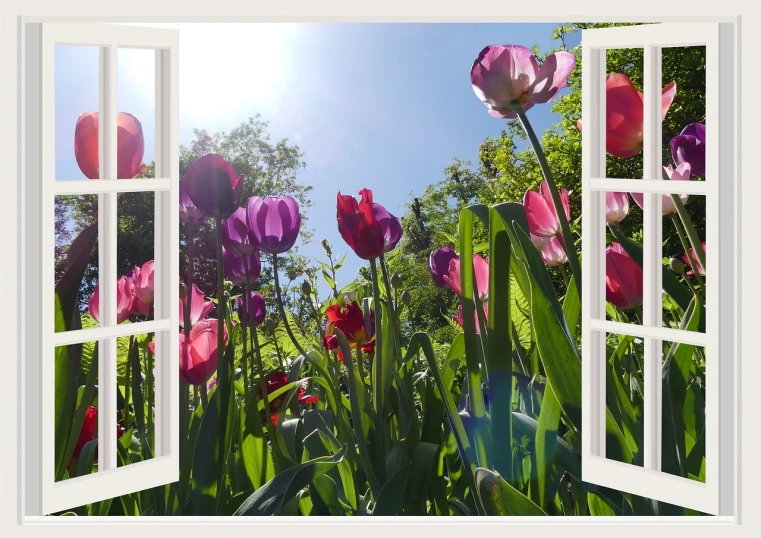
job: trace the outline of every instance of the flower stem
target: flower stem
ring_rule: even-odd
[[[227,375],[228,368],[224,346],[224,335],[226,308],[224,294],[224,284],[222,244],[223,242],[222,219],[217,216],[216,221],[217,279],[217,297],[218,301],[217,306],[218,311],[217,330],[218,381],[221,385],[231,382]],[[221,405],[225,405],[224,401]]]
[[[559,238],[563,244],[580,297],[581,295],[581,269],[577,251],[574,245],[573,238],[557,186],[539,141],[519,102],[513,102],[513,107],[527,135],[538,160],[541,169],[550,191],[555,211],[559,221],[562,234]]]
[[[251,318],[247,314],[247,304],[250,293],[248,286],[244,285],[244,289],[239,316],[243,331],[242,335],[243,341],[243,352],[241,358],[241,368],[243,372],[244,380],[244,386],[246,391],[249,390],[248,365],[247,364],[247,326]]]
[[[689,265],[692,267],[694,275],[700,286],[703,287],[703,282],[702,278],[694,265],[692,256],[690,256],[688,240],[683,229],[682,228],[676,215],[672,213],[670,216],[672,220],[681,242],[682,246],[689,261]],[[705,267],[703,264],[702,266],[704,269]]]
[[[127,428],[129,423],[129,411],[130,389],[131,385],[130,381],[131,365],[131,359],[134,336],[130,335],[129,342],[127,360],[125,366],[125,389],[124,404],[123,415],[124,427]]]
[[[394,303],[391,297],[391,285],[384,256],[382,253],[379,258],[380,262],[381,270],[387,295],[390,319],[393,332],[395,348],[395,359],[397,367],[401,364],[402,359],[401,354],[401,338],[399,333],[400,331],[398,324]]]
[[[685,229],[691,245],[700,264],[705,272],[706,266],[706,256],[696,230],[688,214],[684,205],[678,195],[674,194],[670,194],[671,197],[676,209],[678,215]],[[687,250],[688,258],[690,260],[689,252]],[[696,268],[692,269],[697,273]]]
[[[284,326],[289,337],[300,354],[306,358],[306,352],[296,338],[289,324],[282,299],[278,271],[278,258],[277,253],[274,253],[272,257],[273,263],[273,269],[277,302],[278,308],[282,318]]]

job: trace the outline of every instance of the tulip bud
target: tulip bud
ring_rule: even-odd
[[[674,273],[679,274],[683,274],[685,270],[685,264],[680,260],[676,258],[671,258],[669,261],[669,266]]]
[[[265,331],[271,334],[274,332],[275,328],[275,323],[273,319],[269,317],[265,319],[264,326]]]
[[[328,256],[332,255],[332,252],[330,244],[327,239],[322,239],[321,244],[325,250]]]
[[[412,298],[410,293],[406,290],[404,290],[401,295],[401,300],[404,304],[409,306],[411,304]]]
[[[398,273],[394,273],[391,278],[391,285],[396,289],[400,288],[402,284],[402,278],[400,274]]]
[[[301,287],[303,294],[307,296],[311,296],[312,288],[309,282],[305,280],[302,284]]]

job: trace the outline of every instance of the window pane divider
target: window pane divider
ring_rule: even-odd
[[[592,191],[606,191],[639,192],[648,193],[704,195],[708,194],[709,190],[709,184],[705,181],[688,181],[653,179],[633,179],[601,178],[597,177],[588,179],[590,188]]]
[[[137,335],[139,334],[154,333],[167,330],[171,328],[170,318],[147,321],[136,323],[124,323],[110,327],[102,327],[61,332],[55,334],[52,340],[55,347],[65,346],[78,343]]]
[[[657,339],[669,342],[688,344],[698,346],[705,346],[709,343],[706,333],[686,331],[665,327],[648,327],[640,325],[624,323],[607,320],[590,320],[590,330],[597,331],[638,337],[643,339],[648,338]]]
[[[54,186],[55,195],[105,194],[112,193],[137,192],[160,191],[168,191],[171,187],[171,178],[147,178],[145,179],[134,179],[130,180],[118,179],[90,180],[62,181],[57,181]]]

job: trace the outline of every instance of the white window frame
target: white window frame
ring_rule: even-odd
[[[582,307],[582,407],[583,419],[582,476],[585,481],[716,515],[734,514],[734,393],[735,283],[734,100],[734,40],[732,24],[691,23],[687,24],[664,24],[584,30],[582,34],[582,114],[585,124],[582,147],[583,288]],[[710,250],[705,268],[712,281],[707,288],[705,334],[662,327],[662,211],[662,193],[705,195],[706,199],[706,241]],[[662,180],[661,63],[662,47],[706,46],[706,181],[672,182]],[[661,382],[662,341],[692,344],[706,348],[706,483],[701,483],[661,472],[662,393]],[[606,49],[644,48],[644,180],[605,178]],[[606,320],[605,300],[605,191],[644,192],[643,225],[643,325],[620,323]],[[644,468],[605,459],[606,397],[605,393],[606,333],[626,334],[644,339]]]
[[[25,429],[27,515],[42,515],[177,481],[179,474],[179,445],[178,314],[179,234],[178,31],[172,30],[102,24],[38,23],[25,25],[25,100],[26,235],[28,243],[39,248],[26,248],[26,296],[31,306],[26,309],[26,369],[39,374],[26,376],[26,420],[40,427]],[[55,333],[54,317],[54,200],[56,195],[98,194],[99,294],[101,318],[100,327]],[[99,177],[108,179],[56,181],[55,163],[55,45],[99,46]],[[98,470],[91,475],[55,482],[54,437],[55,347],[98,340]],[[155,49],[155,101],[156,179],[117,179],[117,53],[119,48]],[[154,320],[145,322],[116,324],[117,195],[124,192],[155,192],[154,260],[155,264]],[[118,337],[155,332],[155,437],[154,458],[117,468],[117,403],[116,342]]]

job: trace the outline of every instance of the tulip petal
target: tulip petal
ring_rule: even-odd
[[[544,61],[538,72],[536,79],[528,89],[528,101],[536,104],[545,103],[552,99],[559,90],[566,86],[568,77],[575,67],[575,58],[573,54],[563,51],[550,54]]]
[[[537,77],[538,69],[536,60],[530,50],[524,47],[508,45],[504,46],[489,45],[481,51],[471,68],[471,81],[473,89],[478,98],[489,108],[499,108],[503,114],[511,107],[512,101],[520,99]]]
[[[555,214],[554,207],[550,207],[542,195],[532,190],[527,190],[524,196],[523,204],[529,227],[529,232],[535,236],[548,238],[557,234],[559,230],[557,219]]]

